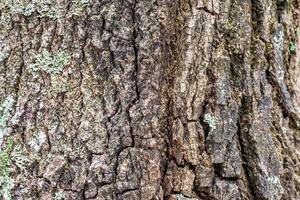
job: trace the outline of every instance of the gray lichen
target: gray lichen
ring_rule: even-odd
[[[278,32],[277,31],[273,39],[274,40],[274,44],[273,42],[275,49],[277,49],[278,51],[282,51],[283,49],[284,39],[285,35],[283,30],[279,29]]]
[[[212,115],[208,113],[209,114],[205,114],[204,116],[204,120],[203,121],[208,124],[211,130],[212,131],[216,129],[216,123],[215,119]]]
[[[61,6],[59,1],[55,0],[32,0],[34,1],[26,0],[6,0],[2,2],[0,2],[0,10],[9,18],[8,20],[10,21],[11,16],[18,14],[21,15],[28,16],[32,15],[36,10],[39,15],[39,17],[49,17],[49,18],[54,20],[59,19],[64,17],[64,13],[67,13],[67,9],[66,8]],[[72,0],[71,11],[69,17],[76,16],[81,16],[84,12],[85,8],[89,5],[90,1],[88,0]]]
[[[89,5],[90,1],[88,0],[74,0],[72,1],[73,5],[73,8],[71,12],[72,15],[77,16],[82,16],[86,7]]]
[[[45,142],[47,141],[47,137],[45,133],[43,132],[39,132],[35,134],[31,139],[28,144],[30,145],[31,149],[35,150],[34,151],[34,152],[38,152],[42,147]]]
[[[15,102],[12,96],[7,96],[4,100],[0,107],[0,128],[6,129],[5,128],[7,127],[7,123],[9,116],[9,115],[12,110],[14,102]]]
[[[185,197],[183,194],[177,194],[175,195],[177,199],[178,200],[192,200],[192,198]]]
[[[26,16],[30,16],[34,11],[34,6],[30,1],[26,0],[7,0],[0,3],[0,10],[5,11],[10,14],[12,15],[16,14],[20,14]]]
[[[21,146],[15,146],[14,148],[14,144],[12,138],[8,138],[6,148],[0,150],[0,158],[1,156],[0,165],[1,168],[0,173],[1,171],[0,178],[0,196],[2,196],[4,200],[11,200],[12,198],[12,190],[14,187],[14,181],[12,177],[11,176],[11,172],[15,171],[16,167],[23,171],[25,170],[27,163],[28,165],[29,160],[24,154],[21,148]]]
[[[7,54],[3,52],[0,52],[0,62],[2,62],[7,56]]]
[[[52,92],[59,93],[67,92],[69,90],[69,86],[67,82],[65,81],[67,80],[60,80],[61,77],[51,80],[51,86],[52,84],[51,90]]]
[[[53,200],[61,200],[65,199],[65,195],[66,196],[63,190],[62,192],[61,190],[57,192],[56,192],[54,197]]]
[[[1,195],[4,200],[11,200],[12,198],[11,191],[14,187],[14,181],[11,177],[10,175],[11,173],[11,166],[10,168],[11,159],[10,155],[12,150],[13,150],[13,140],[10,138],[8,138],[7,144],[5,149],[1,149],[0,152],[1,159],[0,162],[0,166],[1,168],[0,173],[1,171],[0,178],[0,197]]]
[[[28,68],[32,74],[33,73],[35,75],[39,72],[45,72],[51,76],[60,74],[63,70],[65,66],[69,61],[70,59],[70,55],[67,53],[61,50],[57,52],[53,53],[48,52],[47,50],[43,50],[42,53],[38,54],[35,55],[35,63],[29,65]]]
[[[16,145],[11,153],[11,160],[14,165],[18,168],[23,171],[25,170],[26,166],[29,162],[30,161],[27,156],[23,153],[22,147],[20,145]]]

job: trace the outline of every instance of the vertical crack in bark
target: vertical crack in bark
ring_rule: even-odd
[[[130,114],[130,109],[138,102],[140,98],[139,87],[139,70],[138,51],[137,40],[136,42],[138,35],[137,29],[136,14],[136,8],[137,0],[134,0],[132,11],[133,30],[132,35],[132,44],[134,51],[134,78],[133,78],[135,81],[135,95],[136,95],[132,102],[130,103],[126,109],[129,121],[131,138],[132,138],[132,147],[136,146],[135,145],[135,137],[133,132],[132,121]]]
[[[237,133],[240,146],[241,150],[240,149],[243,163],[243,167],[245,171],[246,178],[245,180],[246,184],[249,188],[249,191],[250,199],[259,199],[259,197],[257,197],[253,183],[253,176],[248,172],[252,170],[249,167],[249,161],[250,163],[249,156],[249,151],[251,151],[254,149],[248,149],[252,146],[249,143],[251,139],[247,138],[248,133],[249,135],[249,130],[251,127],[252,121],[250,120],[254,117],[251,116],[251,110],[252,104],[251,97],[243,96],[241,101],[241,105],[238,122],[238,131]]]
[[[204,118],[206,117],[204,117],[208,109],[209,103],[207,99],[208,96],[210,96],[210,95],[206,95],[207,93],[207,91],[205,95],[206,97],[202,107],[202,113],[200,117],[199,116],[199,120],[201,124],[201,125],[203,128],[204,132],[204,136],[205,148],[207,147],[206,143],[207,141],[210,129],[209,125],[208,124],[204,122]],[[207,152],[207,149],[206,150]]]
[[[18,72],[18,76],[15,87],[16,89],[16,99],[20,98],[19,97],[20,86],[22,78],[23,72],[25,67],[24,58],[24,46],[23,41],[22,41],[21,46],[21,53],[20,51],[21,55],[22,62],[21,64]],[[20,30],[18,31],[19,33],[20,38],[17,39],[21,40],[22,40],[22,38],[22,34]]]

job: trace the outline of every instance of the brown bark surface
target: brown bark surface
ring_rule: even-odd
[[[2,199],[47,200],[52,199],[151,200],[300,200],[300,37],[299,0],[92,0],[53,0],[31,1],[23,0],[11,1],[0,0],[0,135],[1,149],[0,194]],[[8,181],[15,183],[10,188]]]

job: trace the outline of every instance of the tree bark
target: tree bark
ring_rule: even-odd
[[[46,11],[35,1],[24,1],[28,7],[17,10],[14,3],[0,7],[1,18],[0,29],[0,122],[0,139],[3,153],[8,147],[10,137],[13,142],[13,150],[7,150],[9,160],[6,167],[10,169],[9,177],[15,184],[9,191],[11,197],[4,196],[2,183],[2,199],[87,199],[110,200],[120,199],[163,200],[213,199],[220,200],[295,200],[300,199],[300,48],[300,0],[102,0],[78,1],[54,0],[52,4],[48,2]],[[14,156],[17,146],[25,158],[24,170],[18,164],[18,157]]]

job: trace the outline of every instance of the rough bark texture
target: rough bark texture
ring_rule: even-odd
[[[8,148],[9,138],[25,159],[24,164],[19,165],[15,150],[7,151],[9,161],[1,166],[10,168],[9,178],[15,183],[12,189],[7,189],[5,198],[20,199],[96,199],[100,200],[131,199],[150,200],[154,199],[183,200],[193,199],[240,200],[298,200],[300,188],[300,37],[299,0],[102,0],[80,1],[56,0],[41,5],[33,1],[21,5],[9,4],[1,6],[0,51],[0,139],[3,153]],[[2,183],[2,198],[4,189],[7,185]]]

